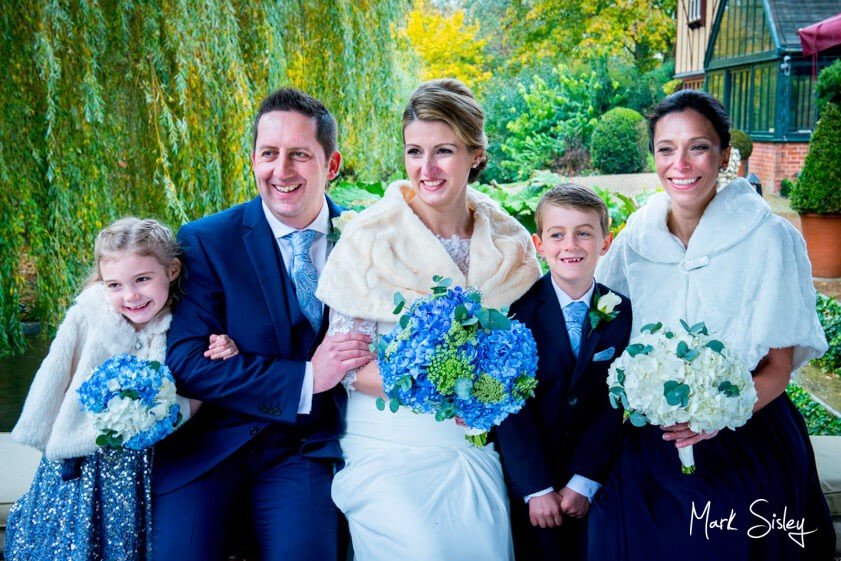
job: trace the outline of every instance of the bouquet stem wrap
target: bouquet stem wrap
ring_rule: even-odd
[[[681,470],[683,474],[693,474],[695,471],[695,466],[693,446],[689,446],[678,448],[678,454],[681,464]]]

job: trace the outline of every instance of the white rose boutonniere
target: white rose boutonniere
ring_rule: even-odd
[[[594,296],[594,304],[588,315],[590,321],[591,329],[594,331],[601,321],[608,322],[612,321],[620,313],[614,309],[621,301],[620,297],[611,291],[602,295],[597,292]]]
[[[339,240],[341,233],[350,221],[354,219],[359,213],[356,211],[348,210],[343,212],[338,216],[331,219],[331,230],[327,237],[328,241],[335,243]]]

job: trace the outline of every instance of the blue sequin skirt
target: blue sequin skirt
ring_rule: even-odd
[[[11,509],[8,518],[4,554],[7,561],[119,561],[144,561],[149,558],[151,513],[150,479],[152,462],[151,451],[102,449],[88,456],[71,460],[42,460],[29,490]]]

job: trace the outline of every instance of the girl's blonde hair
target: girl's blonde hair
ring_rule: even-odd
[[[121,251],[129,251],[141,256],[153,256],[165,269],[169,270],[176,259],[180,261],[181,251],[171,229],[154,219],[141,219],[134,217],[124,217],[116,221],[99,232],[96,239],[94,250],[94,261],[93,268],[84,286],[88,286],[102,281],[100,266],[101,260]],[[170,301],[176,301],[181,295],[181,272],[170,284]]]

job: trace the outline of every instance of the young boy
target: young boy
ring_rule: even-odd
[[[620,443],[621,412],[610,407],[606,378],[609,364],[624,351],[630,336],[632,320],[630,301],[593,281],[598,258],[606,253],[611,243],[606,205],[591,189],[568,183],[547,191],[536,208],[537,233],[532,236],[534,245],[547,264],[550,271],[510,308],[513,315],[532,329],[539,351],[536,394],[518,414],[508,417],[497,430],[498,443],[511,494],[513,533],[517,560],[587,559],[586,517],[592,499],[606,477]]]

